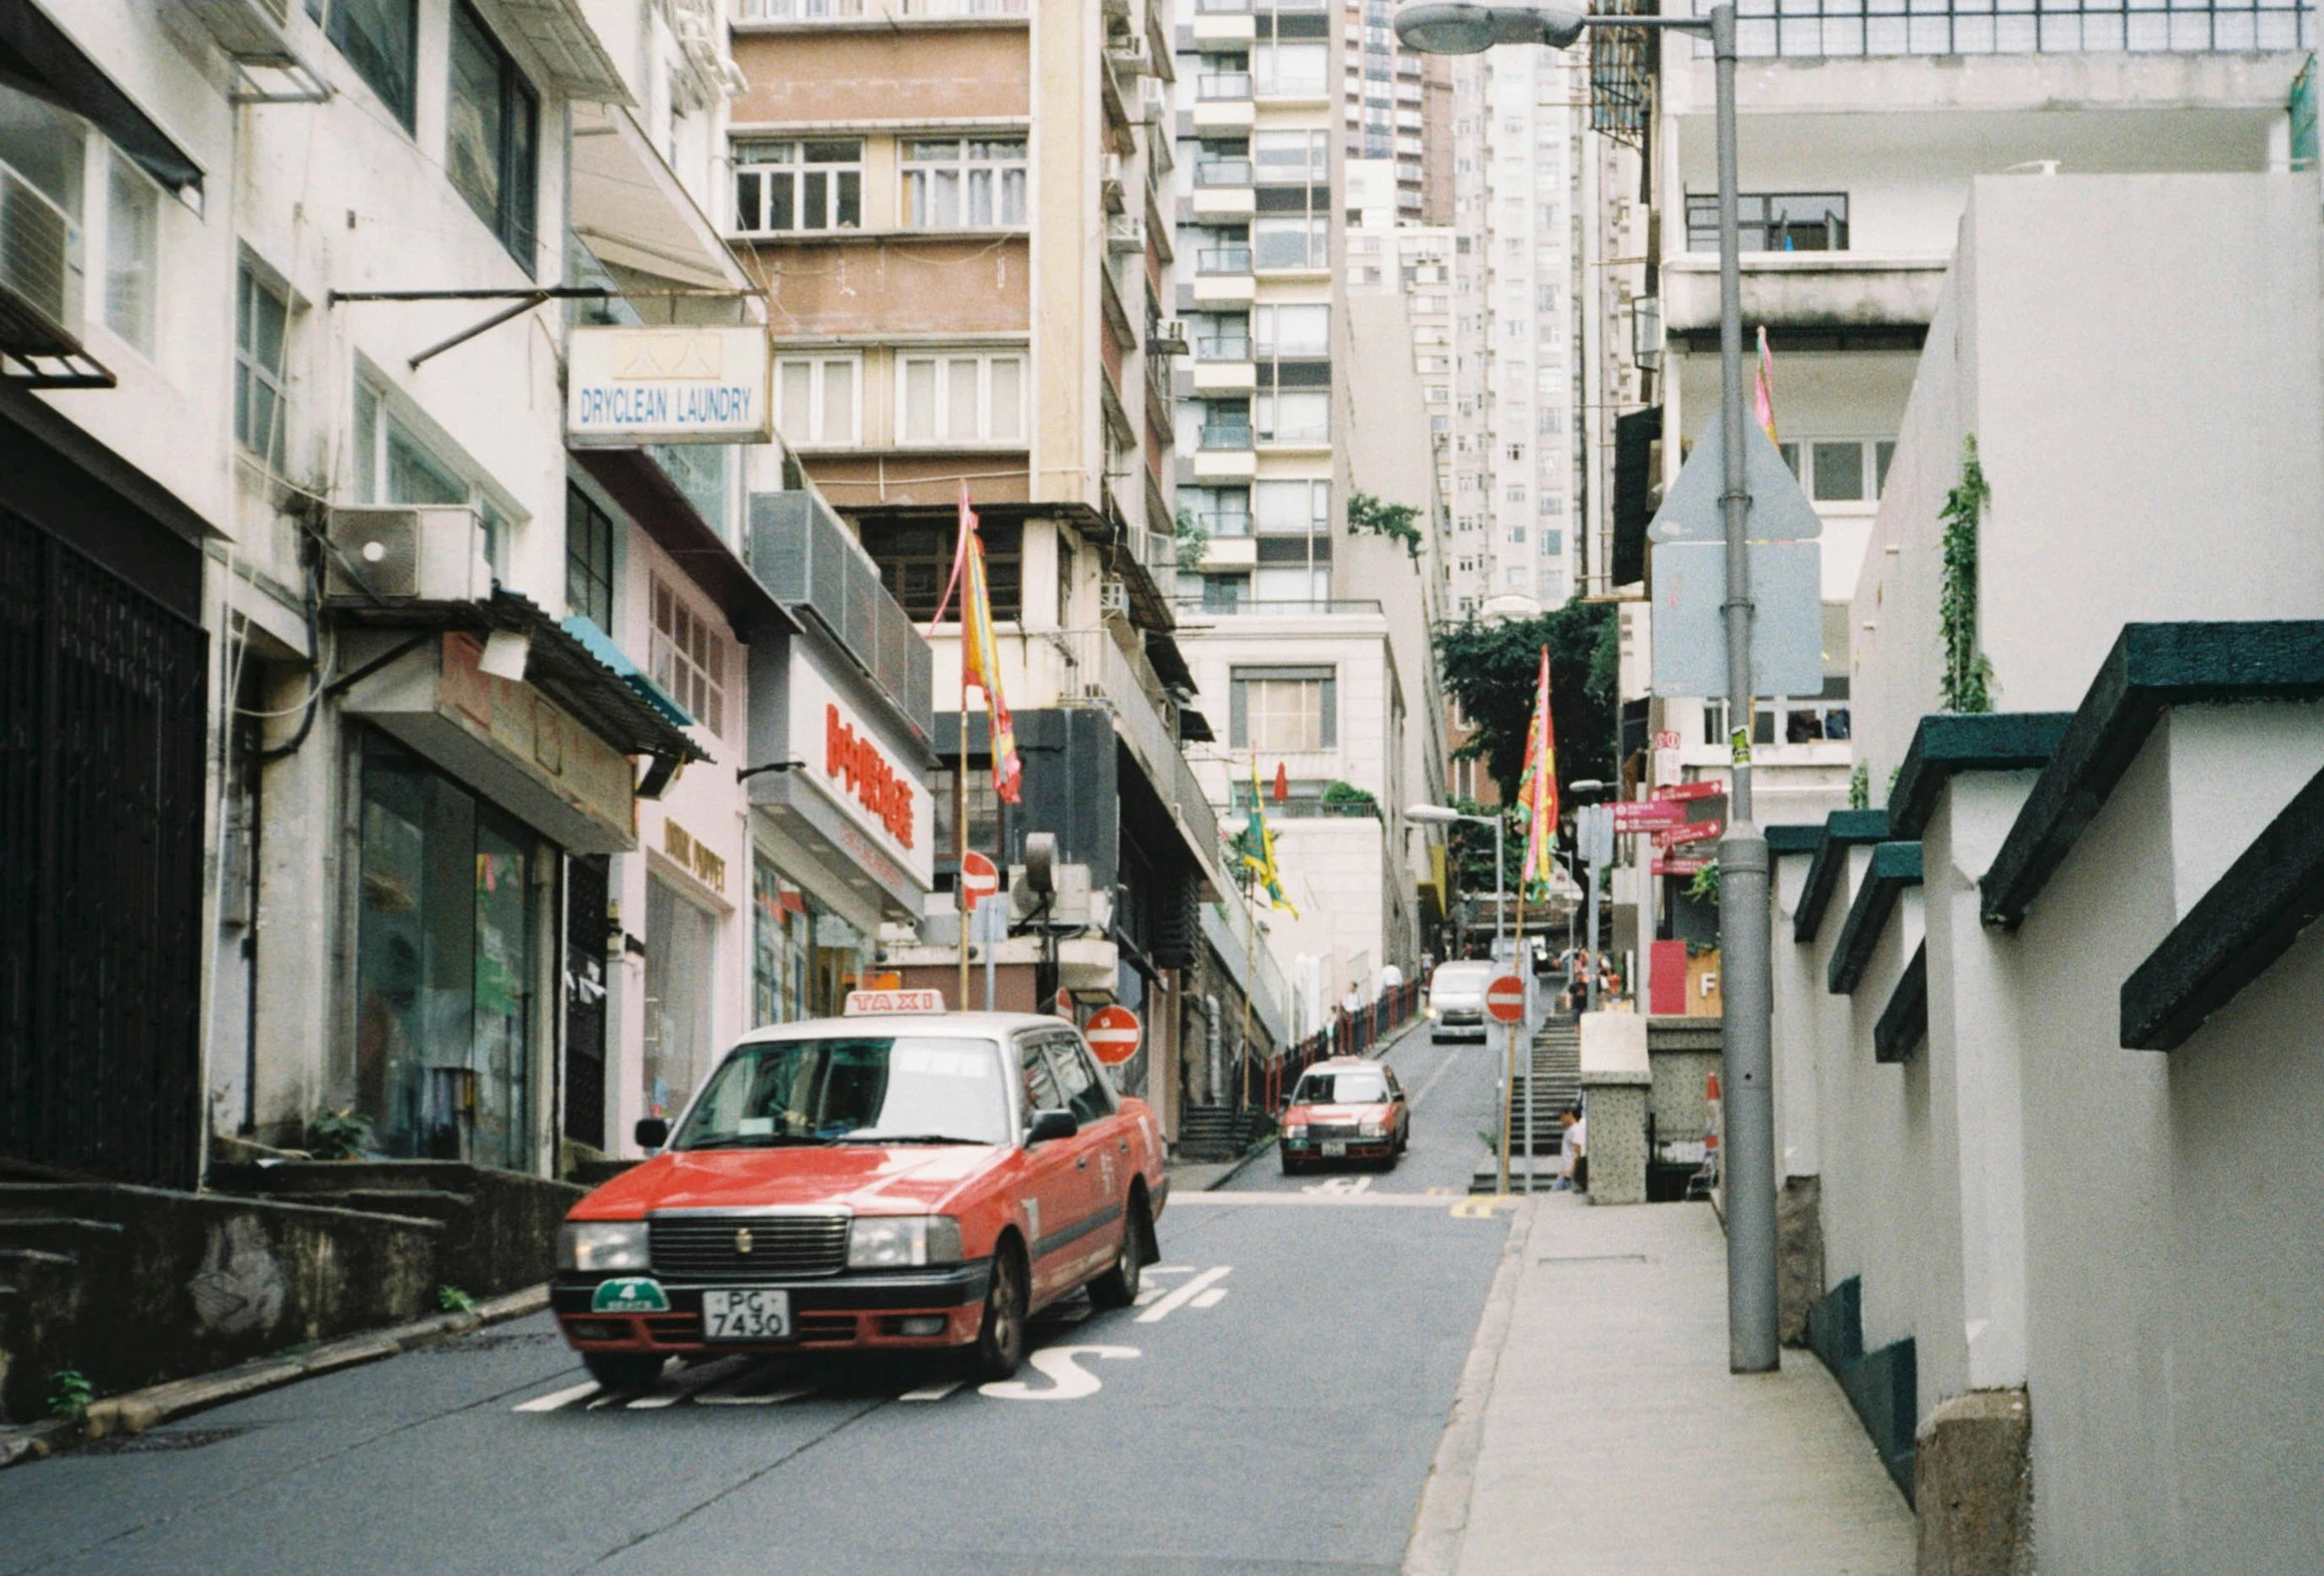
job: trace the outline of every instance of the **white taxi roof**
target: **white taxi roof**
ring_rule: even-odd
[[[741,1035],[735,1043],[742,1045],[794,1040],[882,1035],[916,1035],[1005,1040],[1015,1034],[1034,1029],[1076,1029],[1065,1020],[1051,1015],[996,1012],[882,1013],[813,1019],[755,1029]]]

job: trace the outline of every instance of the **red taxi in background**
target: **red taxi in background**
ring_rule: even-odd
[[[1393,1071],[1381,1062],[1339,1056],[1316,1063],[1301,1076],[1290,1097],[1279,1125],[1278,1151],[1284,1174],[1293,1174],[1318,1160],[1373,1159],[1391,1167],[1409,1144],[1409,1103]]]
[[[640,1121],[638,1140],[664,1151],[592,1192],[570,1211],[561,1233],[550,1307],[593,1378],[610,1389],[650,1386],[669,1356],[826,1349],[959,1349],[980,1378],[1006,1378],[1020,1366],[1030,1314],[1084,1286],[1102,1308],[1134,1302],[1167,1190],[1160,1132],[1145,1102],[1120,1097],[1074,1027],[1050,1016],[932,1012],[820,1020],[757,1031],[740,1041],[675,1123]]]

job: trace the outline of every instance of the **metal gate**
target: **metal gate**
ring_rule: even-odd
[[[606,954],[609,866],[605,856],[573,856],[566,864],[567,900],[565,978],[566,995],[563,1123],[565,1137],[601,1150],[605,1148],[605,1078],[607,985]]]
[[[0,1155],[144,1184],[188,1187],[196,1183],[200,1149],[199,984],[206,634],[49,532],[0,508]]]

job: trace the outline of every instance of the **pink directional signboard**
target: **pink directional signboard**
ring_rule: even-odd
[[[1611,804],[1614,830],[1618,834],[1632,834],[1662,830],[1685,825],[1687,821],[1687,810],[1683,801],[1667,800],[1619,800]]]

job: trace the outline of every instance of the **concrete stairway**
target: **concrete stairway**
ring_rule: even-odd
[[[1179,1157],[1191,1160],[1227,1160],[1239,1158],[1272,1123],[1263,1112],[1249,1108],[1238,1110],[1226,1105],[1190,1104],[1182,1108],[1175,1151]]]
[[[1511,1105],[1511,1187],[1518,1187],[1524,1168],[1526,1106],[1530,1103],[1532,1113],[1532,1148],[1536,1177],[1545,1179],[1557,1173],[1563,1132],[1557,1116],[1580,1098],[1578,1028],[1569,1016],[1554,1009],[1533,1033],[1528,1061],[1517,1070],[1515,1096]],[[1498,1189],[1498,1147],[1479,1164],[1471,1179],[1471,1193],[1490,1193]],[[1493,1138],[1497,1146],[1497,1125]]]

